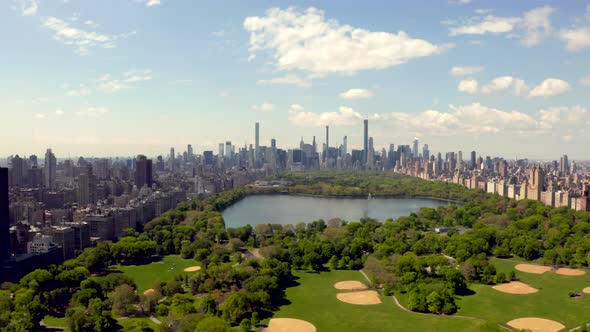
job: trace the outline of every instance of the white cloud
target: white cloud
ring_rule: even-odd
[[[449,74],[455,77],[460,77],[472,75],[476,74],[484,70],[484,67],[478,66],[479,67],[473,66],[455,66],[454,68],[453,66],[449,72]]]
[[[489,84],[481,86],[477,80],[471,79],[466,79],[459,82],[457,91],[472,94],[491,94],[497,92],[511,89],[514,95],[523,97],[527,96],[532,97],[548,97],[560,95],[568,92],[571,88],[569,83],[560,79],[548,78],[532,89],[529,86],[524,80],[510,76],[502,76],[493,79]]]
[[[572,141],[574,137],[572,135],[568,134],[563,136],[562,135],[562,140],[567,143],[571,142]]]
[[[244,22],[244,27],[250,34],[250,49],[251,53],[262,50],[269,50],[274,59],[275,65],[279,70],[300,70],[318,76],[322,76],[332,73],[352,73],[363,70],[374,69],[382,69],[401,64],[415,58],[429,56],[442,52],[446,47],[433,44],[425,40],[412,38],[404,32],[393,33],[385,32],[373,32],[363,29],[355,28],[349,25],[341,25],[338,21],[331,19],[326,19],[323,11],[313,8],[302,11],[291,8],[284,10],[277,8],[267,10],[266,16],[261,17],[257,16],[247,17]]]
[[[522,17],[504,17],[491,15],[481,16],[476,16],[459,23],[455,22],[454,26],[450,27],[449,32],[450,36],[465,35],[477,35],[514,33],[508,37],[513,37],[515,32],[522,45],[526,47],[531,47],[539,45],[545,38],[551,34],[552,28],[550,17],[555,11],[554,7],[548,6],[534,8],[522,14]],[[484,11],[476,11],[477,14],[482,14]]]
[[[302,78],[296,75],[289,74],[285,76],[273,78],[266,80],[258,80],[256,84],[265,85],[294,85],[300,87],[309,87],[312,85],[310,80]]]
[[[106,93],[110,94],[122,91],[130,87],[124,83],[119,81],[120,80],[111,80],[101,83],[98,87],[98,89],[103,92]]]
[[[582,85],[588,87],[590,87],[590,75],[580,79],[579,82]]]
[[[490,33],[495,34],[504,33],[512,31],[520,20],[519,18],[515,17],[499,17],[491,15],[487,15],[480,23],[466,25],[455,27],[450,28],[450,35],[453,36],[469,34],[481,35]]]
[[[473,79],[468,79],[466,80],[462,80],[459,82],[457,90],[460,92],[462,92],[470,94],[474,94],[478,93],[479,89],[479,85],[477,81]]]
[[[581,28],[565,29],[560,31],[559,38],[566,43],[566,47],[568,50],[573,52],[582,50],[590,47],[590,28],[586,27],[579,27]]]
[[[550,6],[545,6],[530,10],[524,14],[523,22],[524,28],[526,31],[525,35],[522,37],[521,42],[525,47],[532,47],[537,45],[551,33],[552,28],[549,16],[556,10]]]
[[[61,116],[65,114],[65,112],[61,109],[59,109],[55,111],[55,113],[57,116]]]
[[[36,113],[34,116],[35,119],[45,119],[46,117],[46,115],[41,113]]]
[[[448,3],[454,5],[466,5],[471,3],[473,1],[471,0],[448,0]]]
[[[20,0],[21,12],[22,16],[33,16],[37,14],[38,10],[38,4],[37,0]]]
[[[339,94],[340,97],[344,99],[364,99],[368,98],[373,97],[374,93],[370,91],[371,90],[354,88],[355,89],[350,89],[346,91]]]
[[[544,80],[541,84],[533,88],[530,93],[530,96],[535,97],[548,97],[561,95],[567,93],[571,88],[570,83],[559,79],[549,78]]]
[[[275,106],[274,104],[270,103],[264,103],[257,105],[253,105],[251,106],[252,110],[256,111],[265,112],[271,112],[274,110]]]
[[[76,48],[76,52],[83,55],[87,54],[91,48],[99,47],[106,48],[111,48],[115,47],[114,42],[119,39],[128,37],[131,35],[135,34],[135,32],[117,35],[109,35],[74,27],[70,23],[55,17],[49,16],[43,22],[42,27],[46,28],[54,32],[54,39],[66,45],[75,46]]]
[[[329,125],[340,126],[350,126],[360,124],[363,118],[360,113],[356,112],[352,108],[343,106],[339,108],[337,112],[327,112],[319,113],[307,112],[300,104],[294,104],[290,106],[288,116],[288,121],[294,125],[302,127],[313,127]]]
[[[82,109],[75,113],[79,115],[79,116],[92,117],[99,117],[107,114],[110,113],[110,109],[103,107],[87,107],[89,108]]]
[[[152,79],[151,75],[152,71],[149,69],[145,69],[143,70],[131,70],[124,73],[125,78],[125,82],[135,82],[148,81]]]
[[[87,87],[85,85],[81,84],[77,89],[73,89],[66,92],[65,94],[66,96],[75,97],[80,97],[87,96],[91,94],[91,90]]]
[[[529,133],[538,131],[538,121],[532,116],[525,113],[514,111],[505,111],[485,106],[479,103],[473,103],[468,105],[456,106],[450,105],[448,111],[428,110],[416,113],[396,113],[376,114],[371,118],[381,121],[389,121],[387,124],[413,133],[423,135],[442,136],[495,134],[500,132],[507,133]]]
[[[147,1],[146,2],[146,6],[150,7],[155,6],[157,6],[161,4],[161,1],[159,0],[149,0]]]

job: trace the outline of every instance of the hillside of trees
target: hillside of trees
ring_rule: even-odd
[[[385,294],[406,293],[410,310],[440,314],[453,314],[457,309],[455,299],[469,293],[469,283],[502,283],[515,277],[498,273],[488,258],[516,256],[549,264],[577,267],[590,265],[590,213],[561,208],[555,209],[534,201],[516,201],[451,184],[427,181],[395,174],[346,172],[336,173],[318,173],[280,174],[276,179],[289,181],[288,191],[292,193],[323,195],[360,195],[427,196],[462,201],[460,205],[442,206],[436,209],[424,208],[407,216],[381,223],[374,220],[343,221],[338,219],[293,225],[262,224],[237,228],[226,228],[221,214],[222,210],[249,194],[280,192],[286,189],[246,187],[225,192],[206,199],[186,202],[147,223],[141,232],[130,230],[118,242],[101,243],[96,247],[86,249],[81,255],[58,266],[35,270],[15,284],[3,283],[0,292],[0,330],[5,331],[30,331],[39,329],[41,319],[47,314],[67,317],[70,331],[113,331],[121,328],[114,317],[153,315],[166,318],[160,327],[162,331],[229,331],[232,326],[247,332],[263,318],[268,316],[285,301],[284,290],[294,284],[292,269],[319,271],[330,269],[364,269]],[[179,254],[186,258],[193,258],[204,268],[190,277],[178,276],[174,281],[157,285],[151,295],[137,294],[134,280],[112,269],[115,264],[140,264],[171,254]],[[433,232],[435,226],[447,226],[451,230],[442,236]],[[245,254],[247,248],[257,248],[263,260]]]

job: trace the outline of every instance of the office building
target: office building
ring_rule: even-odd
[[[138,189],[145,187],[143,186],[152,187],[152,160],[143,155],[139,155],[137,158],[136,163],[135,179],[135,183]]]
[[[363,158],[362,163],[366,163],[367,162],[368,148],[368,119],[365,119],[364,121],[364,125],[363,152]]]
[[[47,149],[45,156],[44,173],[44,182],[45,188],[51,189],[55,189],[55,184],[57,168],[57,163],[56,158],[51,149]]]

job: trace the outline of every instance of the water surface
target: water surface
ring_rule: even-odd
[[[341,198],[277,195],[256,195],[247,197],[226,209],[222,213],[227,227],[240,227],[248,224],[253,225],[261,223],[290,224],[296,224],[300,222],[309,222],[321,219],[328,221],[333,218],[339,218],[349,221],[357,221],[363,218],[371,218],[383,221],[409,215],[423,207],[435,208],[442,205],[449,205],[446,201],[424,198]]]

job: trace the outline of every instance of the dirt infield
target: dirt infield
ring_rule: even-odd
[[[377,292],[372,290],[366,291],[360,291],[356,292],[340,293],[336,295],[337,299],[343,302],[351,304],[362,305],[369,305],[380,304],[382,303]]]
[[[145,291],[144,290],[143,295],[146,295],[147,296],[152,294],[156,292],[155,291],[154,289],[149,289]]]
[[[494,286],[493,287],[494,289],[499,291],[502,292],[512,294],[530,294],[538,292],[538,289],[536,289],[524,283],[517,281],[507,283]]]
[[[339,290],[365,290],[369,288],[366,285],[359,281],[344,281],[333,284],[335,288]]]
[[[559,268],[554,272],[560,275],[571,276],[577,276],[584,275],[586,272],[582,270],[577,269],[565,268]]]
[[[528,317],[526,318],[521,318],[512,320],[507,323],[508,326],[518,329],[529,330],[535,332],[555,332],[560,331],[566,327],[558,322],[546,319],[540,318]]]
[[[544,273],[552,270],[552,268],[548,266],[537,265],[529,264],[519,264],[515,266],[516,269],[522,272],[537,274],[542,274]]]
[[[268,327],[261,330],[263,332],[316,332],[316,327],[312,324],[306,321],[301,320],[297,319],[285,318],[274,318],[270,320]]]
[[[193,272],[201,270],[201,267],[199,266],[194,266],[186,268],[185,267],[184,272]]]
[[[585,293],[590,294],[590,287],[587,287],[583,289],[583,293]]]

